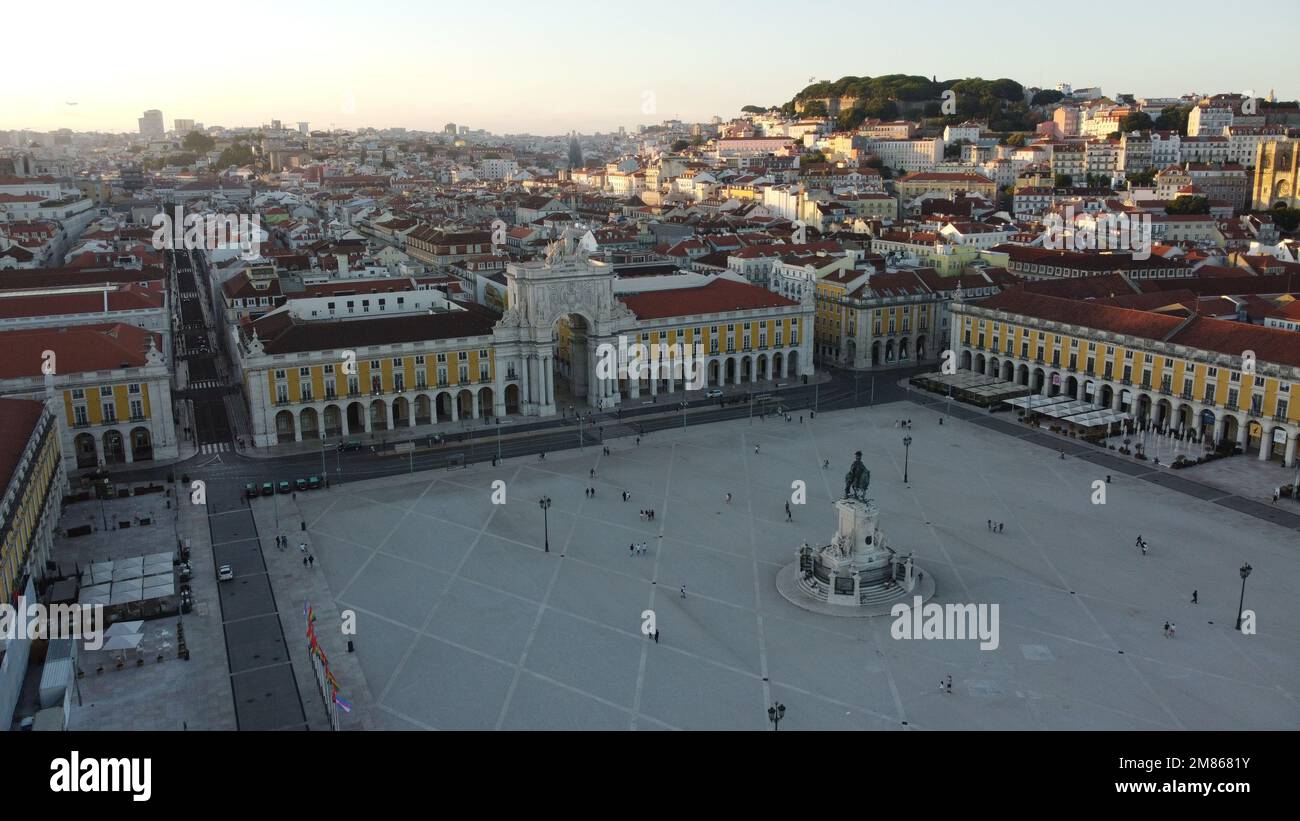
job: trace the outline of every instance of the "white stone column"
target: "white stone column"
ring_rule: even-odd
[[[1223,439],[1226,427],[1226,415],[1220,413],[1216,415],[1216,420],[1213,433],[1213,439],[1216,444]]]
[[[1249,427],[1248,422],[1239,421],[1238,445],[1242,448],[1244,453],[1249,443]]]
[[[1294,431],[1288,431],[1284,459],[1284,467],[1291,468],[1295,466],[1295,461],[1297,442],[1297,438],[1300,434]]]
[[[1266,428],[1261,425],[1261,440],[1258,455],[1259,461],[1267,461],[1271,454],[1273,439],[1272,431]]]
[[[450,400],[451,421],[454,422],[459,421],[459,391],[457,391],[450,396],[451,402]]]
[[[477,391],[471,391],[471,419],[479,419],[479,399]]]

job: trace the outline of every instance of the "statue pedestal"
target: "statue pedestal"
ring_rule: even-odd
[[[880,525],[880,510],[873,501],[846,498],[835,501],[838,521],[836,531],[829,544],[816,548],[806,545],[798,550],[798,560],[778,573],[778,590],[791,602],[806,609],[837,615],[869,616],[885,613],[898,601],[909,601],[917,594],[928,600],[934,593],[934,580],[916,568],[910,555],[903,556],[889,546]]]

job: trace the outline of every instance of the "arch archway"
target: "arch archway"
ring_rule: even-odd
[[[473,406],[473,394],[471,390],[467,389],[463,389],[458,392],[456,399],[457,403],[457,413],[458,419],[470,419],[475,417]]]
[[[452,417],[452,395],[450,391],[442,391],[437,393],[434,400],[435,416],[435,421],[439,423],[451,421]],[[519,392],[518,386],[516,389],[516,400],[518,400]]]
[[[1025,364],[1021,364],[1017,367],[1016,374],[1016,383],[1025,386],[1029,386],[1030,380],[1029,367]]]
[[[1001,377],[1002,381],[1009,382],[1013,381],[1014,377],[1014,364],[1009,360],[1003,360],[1001,368]]]
[[[489,418],[495,416],[494,407],[494,394],[491,387],[486,386],[479,389],[478,394],[478,399],[479,415],[484,418]]]
[[[405,397],[399,396],[392,400],[392,408],[393,424],[394,428],[408,427],[410,423],[410,409],[409,402]]]
[[[515,414],[519,413],[519,400],[520,392],[517,384],[511,383],[505,387],[506,411],[509,414]]]
[[[413,404],[414,410],[415,424],[420,425],[427,425],[432,423],[432,400],[428,394],[421,393],[416,395]]]
[[[104,433],[102,439],[105,464],[115,464],[125,462],[125,448],[122,436],[120,432],[116,430],[109,430]]]
[[[149,461],[154,458],[151,432],[147,427],[139,426],[132,429],[129,434],[130,438],[132,458],[132,462]]]
[[[301,432],[301,438],[306,439],[316,439],[320,438],[319,420],[318,415],[315,409],[309,407],[302,410],[299,415],[299,428]]]
[[[388,430],[387,406],[383,400],[375,399],[370,404],[369,409],[370,429],[373,431],[384,431]]]
[[[74,447],[77,468],[95,468],[98,464],[99,460],[95,437],[91,433],[84,432],[77,435],[74,439]]]
[[[972,370],[972,353],[968,350],[963,350],[961,360],[961,370]]]
[[[592,391],[596,365],[600,360],[590,357],[591,339],[593,323],[584,313],[574,312],[558,316],[552,324],[552,357],[554,385],[554,403],[556,407],[586,403]],[[642,368],[650,368],[650,357],[648,349],[642,355]],[[534,396],[534,401],[540,401],[540,396]],[[640,344],[650,345],[648,341]]]
[[[295,429],[294,414],[290,411],[286,409],[278,412],[275,417],[275,422],[277,442],[284,443],[295,441]]]
[[[871,348],[871,366],[878,366],[881,361],[881,347],[879,341],[873,341]]]
[[[926,339],[925,335],[919,335],[916,340],[915,350],[917,360],[923,360],[927,357]]]
[[[347,430],[349,434],[354,435],[358,434],[366,430],[366,414],[364,405],[359,402],[350,402],[347,407]]]
[[[327,437],[338,437],[342,435],[342,416],[339,407],[333,404],[325,406],[322,416],[323,420],[324,435]]]

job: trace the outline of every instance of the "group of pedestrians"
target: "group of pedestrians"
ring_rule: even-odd
[[[644,542],[632,543],[629,546],[629,556],[644,555],[648,552],[648,543]]]
[[[912,427],[912,420],[908,419],[901,419],[895,421],[894,427],[898,428],[911,429]]]
[[[987,520],[987,527],[990,532],[1002,533],[1005,523],[999,522],[995,522],[991,520]]]
[[[1137,538],[1135,546],[1138,547],[1143,555],[1147,555],[1148,550],[1148,546],[1147,542],[1143,539],[1140,533]]]
[[[640,511],[640,517],[642,521],[655,521],[655,511],[652,509],[644,509]]]
[[[585,491],[586,498],[594,498],[596,491],[593,486],[588,486]]]

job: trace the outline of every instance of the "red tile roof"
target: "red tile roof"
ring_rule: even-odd
[[[44,403],[35,400],[0,398],[0,493],[4,492],[12,478],[30,438],[44,410]]]
[[[790,307],[800,304],[762,287],[719,277],[702,287],[672,289],[627,295],[618,298],[642,320],[700,314],[712,314],[732,311]]]
[[[40,376],[44,350],[55,352],[57,372],[62,374],[145,366],[150,337],[161,350],[161,336],[137,327],[120,323],[25,329],[0,332],[0,349],[6,353],[0,360],[0,379]]]

